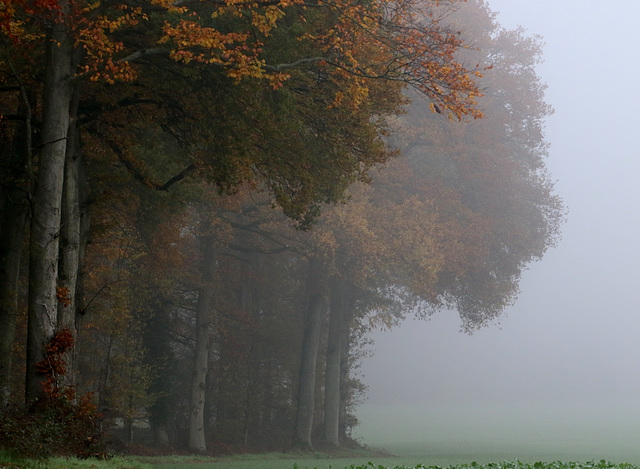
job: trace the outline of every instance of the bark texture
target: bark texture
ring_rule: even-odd
[[[71,33],[63,22],[50,26],[47,36],[45,75],[43,94],[43,115],[37,185],[34,198],[29,253],[29,283],[27,357],[25,396],[27,405],[31,405],[42,397],[41,377],[35,365],[44,358],[44,346],[53,335],[57,324],[57,304],[56,285],[58,269],[58,254],[60,232],[61,206],[71,93],[70,73],[72,50]],[[68,1],[61,1],[62,17],[67,17],[69,6]]]
[[[77,320],[79,297],[79,283],[85,243],[88,238],[82,229],[88,225],[82,221],[83,213],[81,207],[85,206],[83,198],[86,192],[83,188],[84,182],[84,172],[82,166],[83,161],[81,156],[76,116],[77,116],[78,94],[75,89],[70,116],[70,123],[68,132],[61,212],[60,243],[58,267],[58,287],[60,291],[57,315],[57,330],[69,329],[76,338],[78,325]],[[75,358],[75,347],[65,354],[67,373],[62,377],[64,386],[74,386],[76,381]]]
[[[214,250],[215,250],[214,241],[211,236],[206,235],[202,239],[203,260],[202,283],[199,289],[196,316],[196,335],[194,363],[191,392],[191,410],[189,424],[189,450],[197,452],[205,452],[207,448],[206,444],[204,419],[205,411],[205,402],[206,380],[208,369],[209,339],[209,317],[211,313],[213,298],[213,277],[215,257]]]

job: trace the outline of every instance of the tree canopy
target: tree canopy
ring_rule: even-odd
[[[6,143],[2,150],[0,252],[0,366],[2,404],[24,400],[30,413],[63,395],[91,393],[101,413],[124,423],[123,439],[132,441],[135,420],[150,421],[157,444],[206,451],[213,444],[273,449],[291,441],[305,448],[320,440],[329,445],[345,444],[363,384],[354,375],[373,326],[391,327],[410,314],[425,316],[446,308],[458,311],[466,333],[493,323],[516,298],[521,272],[556,244],[565,211],[545,167],[544,119],[552,112],[535,68],[543,56],[541,39],[520,29],[504,30],[484,2],[390,0],[140,1],[5,0],[0,9],[0,130]],[[68,331],[77,349],[57,346]],[[53,349],[62,368],[44,367]],[[26,388],[13,377],[26,364]],[[12,439],[0,424],[0,444]],[[87,415],[86,400],[72,411]]]

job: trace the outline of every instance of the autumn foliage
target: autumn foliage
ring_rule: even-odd
[[[101,425],[102,418],[96,407],[91,392],[77,399],[74,387],[61,385],[60,380],[67,372],[64,356],[73,347],[74,341],[72,332],[67,329],[63,329],[54,335],[47,345],[45,353],[46,359],[36,365],[43,378],[42,385],[46,399],[34,404],[34,408],[25,410],[18,408],[5,411],[0,419],[0,443],[5,448],[22,455],[40,458],[54,455],[63,455],[85,457],[103,456],[105,450]]]
[[[57,332],[45,346],[45,359],[36,364],[36,368],[45,378],[42,383],[43,388],[48,399],[53,402],[62,399],[72,400],[75,397],[73,388],[66,388],[61,385],[60,378],[67,373],[67,369],[64,355],[71,350],[74,344],[74,340],[73,333],[68,329],[64,329]]]
[[[409,315],[421,317],[454,309],[466,333],[493,324],[516,298],[521,273],[557,242],[565,210],[545,169],[544,119],[552,112],[535,69],[541,58],[540,38],[501,28],[483,0],[269,0],[135,1],[3,0],[0,7],[0,131],[7,144],[0,151],[4,169],[0,176],[0,265],[14,266],[0,271],[0,316],[4,361],[0,361],[1,402],[22,410],[7,412],[0,423],[0,445],[45,456],[61,449],[85,455],[102,450],[98,422],[103,414],[123,447],[140,441],[167,449],[273,449],[289,446],[293,432],[300,447],[348,445],[365,384],[357,377],[358,360],[370,353],[370,329],[393,327]]]

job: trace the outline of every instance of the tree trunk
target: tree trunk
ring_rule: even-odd
[[[206,451],[205,428],[204,423],[206,379],[208,368],[209,340],[209,317],[211,313],[213,297],[214,243],[213,237],[206,233],[202,239],[203,259],[202,284],[199,289],[196,316],[196,335],[194,365],[192,378],[191,401],[191,409],[189,425],[189,450],[201,453]]]
[[[250,440],[251,426],[256,412],[258,396],[257,389],[259,388],[260,370],[262,365],[261,355],[257,339],[252,331],[249,341],[249,361],[247,364],[247,370],[245,393],[245,399],[243,423],[243,445],[248,448]],[[248,253],[248,257],[240,261],[241,277],[240,288],[238,298],[238,306],[241,311],[259,321],[254,315],[253,306],[253,295],[254,287],[252,279],[252,267],[254,259],[254,253]]]
[[[153,425],[153,434],[155,445],[161,447],[170,447],[170,440],[168,431],[167,426],[163,425]]]
[[[25,90],[21,89],[23,101],[19,112],[25,114],[25,125],[17,127],[9,146],[3,150],[2,158],[6,166],[4,177],[8,183],[2,188],[3,196],[2,218],[0,226],[0,407],[5,407],[8,403],[11,392],[12,348],[14,340],[18,309],[19,286],[21,261],[26,229],[30,211],[30,180],[24,170],[30,163],[31,153],[31,107]]]
[[[349,359],[350,351],[350,345],[351,323],[353,315],[353,309],[354,305],[351,299],[346,303],[342,318],[342,326],[340,332],[341,349],[340,366],[340,395],[339,418],[339,441],[345,442],[347,438],[347,424],[346,420],[347,412],[347,408],[350,398],[350,391],[348,387],[350,367]]]
[[[71,93],[70,73],[73,40],[70,33],[63,21],[50,27],[47,36],[45,75],[43,98],[42,140],[31,224],[29,275],[28,325],[27,338],[27,369],[25,387],[25,398],[27,405],[31,405],[44,396],[41,384],[43,377],[35,365],[44,358],[44,346],[54,334],[57,321],[57,302],[56,288],[59,246],[61,206]],[[60,4],[63,18],[68,17],[69,3],[63,0]]]
[[[127,437],[127,441],[130,445],[134,443],[134,429],[133,420],[131,419],[125,419],[124,425]]]
[[[0,406],[4,407],[8,404],[11,388],[12,349],[18,312],[18,287],[23,243],[28,217],[28,201],[23,189],[12,188],[7,197],[3,212],[2,229],[0,233]]]
[[[333,278],[332,281],[330,314],[326,357],[323,436],[323,443],[335,447],[339,446],[339,426],[341,378],[341,355],[344,302],[343,287],[338,278]]]
[[[82,178],[85,173],[81,170],[82,160],[80,152],[76,115],[78,89],[74,93],[73,105],[70,114],[70,122],[67,143],[62,202],[60,237],[60,246],[58,266],[58,286],[60,293],[57,314],[57,330],[68,329],[72,332],[74,340],[77,336],[78,287],[79,275],[84,249],[81,245],[86,238],[82,236],[81,208]],[[71,350],[67,351],[64,358],[67,372],[62,378],[61,386],[75,386],[75,347]]]
[[[151,424],[153,429],[154,441],[157,446],[169,446],[170,442],[168,429],[171,416],[175,406],[171,379],[166,378],[175,372],[175,359],[171,345],[171,302],[165,298],[157,300],[151,317],[146,321],[144,343],[146,354],[145,363],[155,370],[153,381],[149,388],[149,392],[157,396],[149,410]]]
[[[109,334],[106,336],[107,342],[103,365],[100,369],[100,373],[98,393],[98,408],[101,412],[105,410],[107,406],[107,390],[110,383],[111,373],[112,353],[114,345],[114,340],[113,335]]]
[[[294,428],[293,446],[308,450],[313,449],[312,436],[315,395],[316,365],[319,345],[322,320],[328,309],[328,283],[326,270],[319,260],[311,258],[309,268],[309,276],[307,282],[308,299],[306,308],[298,386],[296,418]]]

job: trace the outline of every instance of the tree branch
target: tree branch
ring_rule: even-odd
[[[242,246],[232,243],[227,246],[229,249],[245,253],[255,253],[268,255],[269,254],[276,254],[288,251],[291,249],[287,246],[277,248],[269,249],[265,249],[257,247],[252,247]]]
[[[161,191],[167,191],[170,187],[184,179],[185,177],[196,169],[196,165],[193,163],[176,175],[172,177],[163,184],[160,184],[151,180],[140,171],[133,160],[127,155],[125,150],[112,139],[107,137],[100,132],[94,132],[94,134],[103,140],[111,149],[133,178],[141,183],[148,188]]]
[[[168,55],[172,49],[166,48],[151,48],[149,49],[145,49],[134,52],[124,57],[117,60],[116,63],[131,62],[148,56],[155,55],[161,55],[165,54]]]
[[[157,188],[163,191],[167,191],[172,185],[179,182],[196,169],[196,164],[191,164],[181,172],[171,178],[161,186]]]
[[[300,59],[288,64],[270,65],[265,65],[265,69],[268,71],[280,71],[284,69],[290,68],[294,68],[298,66],[307,63],[319,62],[327,59],[324,57],[309,57]]]

